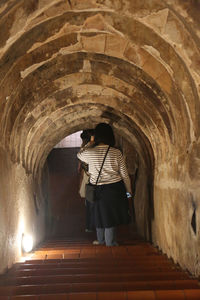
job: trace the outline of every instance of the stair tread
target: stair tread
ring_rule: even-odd
[[[77,283],[61,284],[39,285],[20,286],[14,287],[10,287],[8,288],[4,287],[4,291],[1,287],[0,289],[1,295],[34,295],[44,294],[53,293],[51,294],[58,293],[83,292],[87,292],[112,291],[121,291],[144,290],[148,290],[152,289],[152,290],[175,289],[197,289],[197,282],[192,282],[172,281],[166,280],[168,281],[159,281],[153,282],[155,281],[141,282],[127,282],[123,283],[115,282],[110,282],[104,283],[106,282],[84,283]]]
[[[141,281],[172,280],[188,280],[188,276],[181,274],[183,275],[170,274],[166,275],[160,274],[156,275],[152,274],[140,274],[142,275],[134,274],[111,275],[109,274],[90,274],[84,275],[79,274],[75,275],[60,275],[42,276],[22,277],[11,279],[6,280],[3,284],[7,286],[10,285],[18,285],[41,284],[58,283],[89,282],[95,282],[103,281],[107,282],[107,281],[111,282],[118,281],[123,282],[131,280],[134,281]]]
[[[55,242],[52,243],[47,243],[45,247],[38,249],[30,259],[27,258],[25,262],[17,263],[10,269],[8,273],[0,277],[0,297],[5,296],[11,296],[10,299],[18,299],[13,295],[35,295],[33,299],[41,300],[39,295],[43,295],[46,300],[45,295],[66,295],[78,293],[95,293],[93,294],[110,292],[115,293],[119,292],[127,296],[123,298],[128,300],[128,292],[139,291],[157,291],[170,290],[174,291],[179,290],[200,290],[199,284],[198,280],[189,277],[188,273],[183,271],[169,259],[155,248],[148,244],[141,243],[137,246],[135,245],[115,247],[93,246],[86,243],[59,242],[55,250]]]

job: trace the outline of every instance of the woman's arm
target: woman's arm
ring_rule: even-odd
[[[94,138],[95,137],[91,136],[90,142],[88,142],[85,146],[81,148],[79,152],[77,154],[78,159],[82,161],[87,164],[89,164],[89,160],[88,160],[89,158],[88,151],[86,151],[94,145]]]
[[[119,161],[118,159],[119,165],[119,172],[124,182],[126,188],[127,194],[128,192],[131,196],[132,194],[132,190],[131,183],[127,168],[125,162],[124,158],[121,152],[120,151],[119,157]]]

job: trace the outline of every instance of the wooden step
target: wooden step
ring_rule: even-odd
[[[49,294],[53,294],[57,293],[57,294],[77,292],[86,292],[113,291],[122,291],[147,290],[160,290],[167,289],[171,290],[182,289],[198,289],[198,284],[197,280],[157,280],[155,281],[144,281],[110,282],[82,282],[58,284],[26,285],[4,287],[0,287],[0,295],[4,296],[19,295],[32,295]]]
[[[141,243],[116,247],[94,246],[90,244],[72,243],[67,244],[67,241],[59,241],[57,246],[54,242],[46,243],[45,247],[39,249],[28,259],[23,263],[16,263],[11,270],[0,278],[0,300],[26,300],[56,300],[82,300],[113,300],[159,300],[170,299],[169,296],[173,296],[173,300],[180,299],[188,300],[196,299],[200,300],[200,288],[198,280],[190,277],[188,273],[183,271],[164,255],[163,255],[155,248],[148,244]],[[41,255],[42,259],[38,259]]]
[[[165,274],[161,272],[157,273],[158,274],[152,273],[153,274],[148,273],[144,274],[131,273],[127,274],[127,273],[120,274],[110,273],[112,274],[106,272],[102,274],[98,273],[91,274],[82,274],[78,273],[74,275],[70,273],[67,275],[57,275],[52,273],[52,275],[47,274],[43,277],[41,273],[39,276],[17,277],[13,276],[4,280],[4,285],[8,286],[17,285],[27,285],[40,284],[61,283],[88,282],[113,282],[140,281],[173,280],[187,280],[188,276],[185,275],[187,274],[169,272]]]
[[[13,296],[9,297],[5,296],[0,296],[0,300],[200,300],[200,290],[189,290],[156,290],[155,291],[149,290],[144,291],[112,292],[105,292],[75,293],[53,294],[46,294],[34,296]]]

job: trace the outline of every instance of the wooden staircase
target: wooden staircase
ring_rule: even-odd
[[[77,242],[70,240],[60,239],[47,241],[29,257],[28,256],[25,262],[17,263],[12,267],[7,274],[1,276],[0,283],[0,300],[26,300],[124,300],[164,300],[168,299],[177,300],[189,300],[200,299],[200,288],[198,280],[190,277],[189,274],[183,271],[164,255],[163,255],[155,248],[149,244],[139,240],[126,242],[117,247],[94,246],[88,241]]]

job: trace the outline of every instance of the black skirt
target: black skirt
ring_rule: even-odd
[[[128,211],[129,207],[128,202],[126,195],[126,190],[123,181],[118,182],[110,184],[101,185],[97,185],[96,189],[95,198],[94,208],[94,212],[95,228],[105,228],[114,227],[118,225],[127,224],[129,223],[130,219]]]

